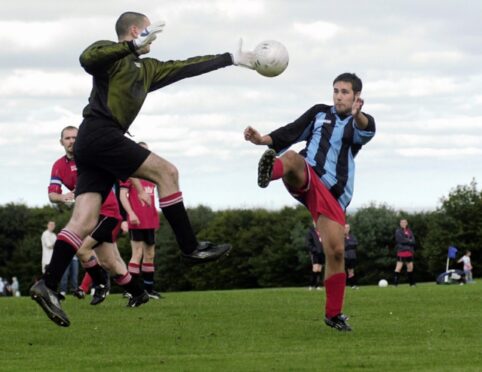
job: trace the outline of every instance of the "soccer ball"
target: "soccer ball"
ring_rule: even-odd
[[[388,284],[387,280],[383,279],[382,279],[378,282],[378,286],[383,288],[388,286]]]
[[[254,65],[257,72],[262,75],[268,77],[274,77],[279,75],[287,68],[289,61],[289,56],[286,48],[281,42],[271,40],[261,42],[254,50],[254,52],[256,59]]]

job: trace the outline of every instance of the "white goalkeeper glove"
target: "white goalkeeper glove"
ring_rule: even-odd
[[[137,38],[132,41],[136,49],[141,49],[146,46],[150,44],[157,38],[156,34],[162,32],[165,25],[165,21],[160,21],[153,23],[141,32],[141,33]]]
[[[238,48],[232,55],[233,64],[237,66],[240,66],[245,67],[250,69],[254,69],[255,68],[254,64],[256,59],[254,52],[250,51],[243,51],[242,48],[243,41],[244,40],[240,39]]]

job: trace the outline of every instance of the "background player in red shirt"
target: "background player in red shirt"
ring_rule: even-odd
[[[60,144],[64,147],[65,155],[58,159],[52,166],[50,183],[48,189],[48,195],[50,202],[58,204],[64,204],[68,206],[72,206],[75,198],[74,190],[77,179],[77,168],[73,156],[73,148],[78,130],[75,126],[67,126],[61,131]],[[85,297],[85,293],[89,291],[92,283],[90,275],[86,273],[79,288],[75,288],[73,295],[81,300]],[[61,282],[66,282],[65,276],[70,269],[70,264],[63,276]],[[62,193],[62,185],[64,185],[69,191]],[[61,286],[61,291],[66,289]],[[63,299],[63,293],[59,297]],[[76,287],[77,280],[74,282]]]
[[[93,250],[95,247],[99,254],[101,263],[114,275],[114,281],[125,289],[133,291],[135,298],[130,300],[128,306],[134,307],[146,302],[149,298],[138,282],[132,278],[128,272],[125,264],[122,260],[116,246],[115,241],[119,231],[122,218],[119,210],[119,206],[115,194],[111,191],[102,205],[98,223],[94,230],[82,243],[77,254],[86,272],[87,278],[92,277],[95,285],[95,290],[91,305],[100,304],[106,297],[108,290],[107,276],[105,270],[101,267]],[[49,191],[49,197],[52,202],[63,202],[69,204],[73,203],[74,192],[77,181],[77,170],[73,153],[73,149],[78,129],[73,126],[68,126],[61,131],[61,142],[67,154],[54,163]],[[69,189],[68,193],[62,194],[62,185]],[[84,286],[84,292],[88,290]],[[66,238],[73,238],[66,235]],[[79,294],[79,298],[84,297]]]
[[[128,270],[132,276],[139,276],[142,272],[142,278],[144,283],[144,287],[150,298],[157,299],[161,298],[160,294],[154,290],[154,278],[155,268],[154,264],[155,250],[155,232],[160,227],[158,211],[155,206],[155,184],[146,180],[139,179],[143,192],[149,197],[150,205],[139,198],[139,194],[131,178],[120,185],[120,200],[128,216],[128,224],[130,236],[132,253],[128,266]],[[147,148],[147,144],[139,141],[139,145]]]

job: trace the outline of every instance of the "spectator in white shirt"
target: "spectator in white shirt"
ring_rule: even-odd
[[[47,265],[49,264],[53,253],[53,247],[55,243],[56,239],[56,235],[54,232],[56,226],[54,221],[49,221],[47,225],[47,229],[43,232],[41,237],[42,247],[42,264],[41,262],[42,269],[42,273],[45,273]]]

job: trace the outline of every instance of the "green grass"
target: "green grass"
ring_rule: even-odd
[[[73,324],[67,329],[53,324],[30,298],[0,298],[0,371],[105,371],[322,371],[482,371],[482,300],[480,284],[461,286],[438,286],[434,284],[422,284],[413,289],[403,285],[397,288],[362,287],[358,292],[347,288],[345,310],[354,329],[352,333],[341,333],[322,325],[324,293],[301,288],[168,293],[165,299],[151,302],[136,309],[125,308],[126,300],[113,294],[102,304],[95,307],[69,296],[63,306]]]

